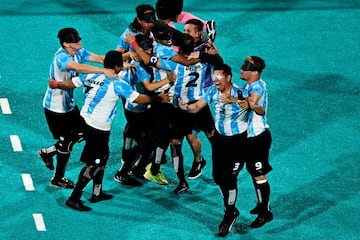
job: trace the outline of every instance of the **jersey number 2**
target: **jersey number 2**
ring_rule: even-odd
[[[195,87],[197,86],[196,82],[199,77],[199,73],[195,72],[193,72],[188,75],[190,76],[194,76],[194,78],[187,83],[186,86],[187,87]]]

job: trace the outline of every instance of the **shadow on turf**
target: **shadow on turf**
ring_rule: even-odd
[[[357,154],[345,155],[333,160],[335,166],[337,170],[330,171],[324,176],[319,176],[300,188],[295,189],[288,194],[283,195],[274,201],[272,204],[274,214],[274,218],[286,219],[286,224],[281,225],[268,231],[268,233],[276,233],[285,231],[298,226],[303,222],[327,211],[341,202],[350,199],[360,193],[360,186],[356,177],[353,177],[359,175],[359,168],[350,168],[347,166],[354,166],[358,161],[360,155],[358,152]]]

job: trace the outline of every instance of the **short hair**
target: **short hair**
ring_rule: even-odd
[[[80,41],[81,39],[81,38],[78,32],[75,28],[70,27],[68,28],[64,28],[58,31],[58,35],[57,36],[59,39],[61,46],[62,44],[62,47],[64,42],[71,43],[76,43]]]
[[[159,29],[153,30],[152,31],[154,38],[158,39],[159,40],[168,40],[172,39],[172,33],[171,29],[167,28],[165,29],[161,29],[163,30]]]
[[[203,22],[198,19],[190,19],[186,21],[185,24],[192,24],[196,26],[198,32],[202,31],[204,25]]]
[[[106,53],[104,61],[104,67],[107,68],[112,69],[116,66],[123,66],[123,62],[122,53],[114,50],[111,50]]]
[[[259,73],[261,73],[263,69],[264,69],[266,65],[265,66],[265,62],[261,57],[255,56],[251,56],[251,57],[254,61],[254,65]]]
[[[156,13],[159,19],[165,20],[166,19],[171,19],[173,20],[177,17],[175,16],[179,14],[182,12],[183,6],[183,0],[158,0],[155,7],[156,9]]]
[[[191,35],[184,33],[183,32],[180,46],[181,52],[184,54],[190,54],[194,49],[194,39]]]
[[[137,17],[142,20],[145,18],[143,18],[145,13],[145,12],[149,11],[154,12],[155,15],[155,11],[154,7],[149,4],[140,4],[142,5],[138,5],[135,10],[136,10],[137,16]]]
[[[247,56],[245,60],[244,61],[243,65],[241,67],[242,70],[247,71],[257,71],[260,73],[262,72],[265,67],[265,61],[261,58],[257,56]]]
[[[155,11],[154,7],[148,4],[140,4],[142,5],[138,5],[135,9],[136,13],[136,16],[130,25],[130,28],[135,31],[141,31],[141,25],[138,21],[138,17],[141,20],[145,20],[146,17],[146,21],[150,21],[148,17],[151,16],[150,18],[151,19],[150,22],[155,21]],[[146,14],[144,13],[148,11],[150,12]]]
[[[216,70],[223,70],[224,75],[228,76],[227,75],[233,76],[232,75],[232,70],[230,66],[224,63],[216,65],[213,68],[214,72]]]
[[[143,34],[137,34],[135,37],[136,41],[138,44],[144,51],[150,48],[153,48],[153,39]]]

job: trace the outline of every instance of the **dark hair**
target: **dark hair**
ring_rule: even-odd
[[[154,36],[154,38],[158,39],[159,40],[168,40],[172,39],[172,31],[169,29],[165,29],[162,31],[152,31]]]
[[[116,66],[123,66],[123,62],[122,53],[114,50],[110,51],[108,51],[105,56],[104,63],[104,67],[107,68],[112,69]]]
[[[194,49],[194,38],[190,35],[185,33],[181,35],[183,36],[182,37],[180,45],[180,49],[183,54],[190,54]]]
[[[130,29],[131,28],[134,30],[141,32],[142,28],[140,24],[137,19],[138,17],[140,20],[144,20],[144,16],[146,11],[150,11],[154,12],[154,17],[155,15],[155,8],[148,4],[140,4],[142,5],[138,5],[135,10],[136,10],[136,16],[133,21],[130,25]],[[155,17],[154,20],[155,22]]]
[[[265,67],[265,63],[263,59],[259,57],[255,56],[247,56],[245,60],[244,61],[243,65],[241,67],[242,70],[247,71],[258,71],[260,74],[262,71]]]
[[[226,64],[222,63],[224,64],[215,65],[213,68],[214,72],[216,70],[223,70],[224,75],[231,75],[232,77],[232,70],[230,66]]]
[[[143,20],[143,18],[145,14],[145,12],[150,11],[155,12],[155,11],[154,7],[148,4],[140,4],[142,5],[138,5],[135,10],[136,10],[137,16],[139,19]]]
[[[81,38],[77,30],[73,28],[64,28],[60,30],[59,31],[57,37],[58,37],[61,45],[62,45],[62,47],[64,42],[71,43],[76,43],[80,41],[81,39]]]
[[[254,66],[259,73],[263,72],[262,71],[265,67],[265,62],[261,57],[255,56],[251,56],[251,58],[252,58],[254,62]]]
[[[192,24],[196,26],[198,32],[202,31],[204,23],[203,25],[203,22],[198,19],[190,19],[186,21],[185,24]]]
[[[183,6],[183,0],[158,0],[156,3],[156,13],[158,17],[158,18],[163,20],[168,19],[174,20],[177,17],[175,16],[179,14],[182,12]]]
[[[146,50],[150,48],[153,48],[153,39],[148,36],[147,36],[143,34],[137,34],[135,37],[136,41],[140,47],[144,50]]]

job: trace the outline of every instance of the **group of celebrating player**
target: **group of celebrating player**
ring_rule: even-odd
[[[115,175],[113,180],[126,185],[137,186],[142,184],[138,178],[145,179],[164,185],[169,184],[161,170],[167,149],[170,145],[171,157],[179,182],[174,192],[180,194],[190,190],[184,171],[184,157],[181,150],[183,139],[187,139],[194,153],[194,158],[188,178],[195,179],[199,177],[206,162],[201,153],[201,142],[196,135],[199,131],[203,131],[211,144],[213,177],[223,196],[225,210],[224,217],[219,226],[219,236],[227,236],[240,212],[235,207],[237,196],[237,175],[244,165],[252,176],[258,199],[258,205],[250,212],[259,216],[249,225],[255,229],[274,219],[269,204],[270,188],[266,174],[272,170],[268,160],[271,136],[266,119],[267,103],[266,83],[259,77],[265,66],[264,60],[256,56],[248,56],[241,67],[241,77],[247,83],[241,88],[233,83],[231,67],[225,64],[214,44],[216,34],[214,21],[204,21],[188,13],[182,11],[183,1],[168,1],[158,0],[155,8],[145,3],[136,7],[136,17],[120,36],[116,50],[110,51],[104,57],[90,52],[82,47],[80,34],[73,28],[62,28],[58,34],[61,46],[55,54],[50,70],[50,77],[43,103],[46,118],[52,135],[57,141],[54,145],[40,150],[39,155],[49,169],[54,170],[53,155],[57,158],[56,171],[49,185],[53,187],[74,189],[65,204],[78,211],[91,211],[90,207],[86,206],[81,199],[83,189],[93,180],[93,193],[89,201],[94,203],[114,198],[102,190],[102,185],[105,167],[109,156],[109,139],[112,121],[115,116],[118,100],[121,99],[126,119],[123,136],[122,165]],[[76,185],[65,177],[65,170],[73,145],[85,139],[85,144],[80,160],[86,164],[81,170]],[[80,111],[73,100],[73,88],[84,86],[85,101]],[[172,21],[184,22],[184,33],[174,28]],[[104,68],[85,64],[86,61],[102,63]]]

